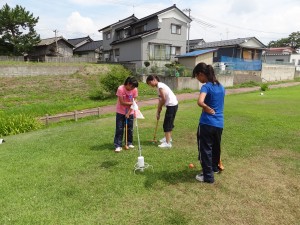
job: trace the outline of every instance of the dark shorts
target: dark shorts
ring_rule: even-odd
[[[169,132],[173,130],[174,126],[174,122],[177,110],[178,110],[178,105],[174,106],[168,106],[167,105],[166,110],[163,126],[164,132]]]

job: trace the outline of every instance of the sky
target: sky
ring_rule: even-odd
[[[248,37],[256,37],[258,40],[267,45],[270,41],[288,37],[293,32],[300,31],[300,0],[134,0],[53,0],[49,1],[33,0],[0,0],[0,8],[7,3],[11,8],[20,5],[33,14],[34,17],[39,17],[39,21],[35,28],[41,39],[55,37],[55,29],[58,36],[62,36],[66,39],[78,38],[89,36],[94,40],[102,40],[102,34],[98,30],[134,14],[139,19],[169,7],[174,4],[193,19],[191,23],[189,39],[203,39],[208,42]]]

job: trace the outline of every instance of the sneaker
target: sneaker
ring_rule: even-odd
[[[161,139],[160,142],[162,143],[166,142],[166,138],[165,137]],[[172,137],[170,141],[171,143],[172,141]]]
[[[195,179],[196,177],[196,181],[197,180],[201,182],[204,182],[204,179],[203,174],[200,174],[196,175]]]
[[[134,148],[135,146],[131,144],[127,146],[130,148]]]
[[[162,144],[158,145],[158,147],[163,148],[171,148],[172,147],[171,143],[169,143],[163,142]]]
[[[219,170],[214,171],[215,174],[220,174],[222,172]]]
[[[116,153],[118,153],[123,149],[121,147],[117,147],[115,150]]]

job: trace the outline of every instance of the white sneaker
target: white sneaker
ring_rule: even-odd
[[[172,146],[172,144],[170,143],[163,142],[162,144],[158,145],[158,147],[163,148],[171,148]]]
[[[118,153],[123,149],[121,147],[117,147],[115,150],[116,153]]]
[[[127,147],[132,148],[136,147],[135,146],[131,144]]]
[[[166,142],[166,138],[165,137],[161,139],[160,142],[162,143]],[[171,143],[172,141],[172,137],[170,141]]]
[[[204,179],[203,174],[200,174],[196,175],[196,180],[201,181],[199,182],[204,182]]]

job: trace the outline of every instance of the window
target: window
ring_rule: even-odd
[[[171,47],[170,45],[162,44],[150,44],[149,47],[149,60],[170,60]]]
[[[111,32],[108,32],[104,35],[106,36],[106,40],[109,40],[111,37]]]
[[[114,52],[115,52],[115,56],[119,56],[120,54],[120,53],[119,49],[115,49]]]
[[[172,24],[171,27],[171,33],[174,34],[181,34],[181,26],[179,25]]]
[[[180,49],[181,51],[181,48],[180,47],[172,46],[171,49],[171,55],[180,55],[181,53]]]
[[[135,34],[141,33],[147,30],[147,25],[145,24],[146,25],[142,25],[135,28]]]

